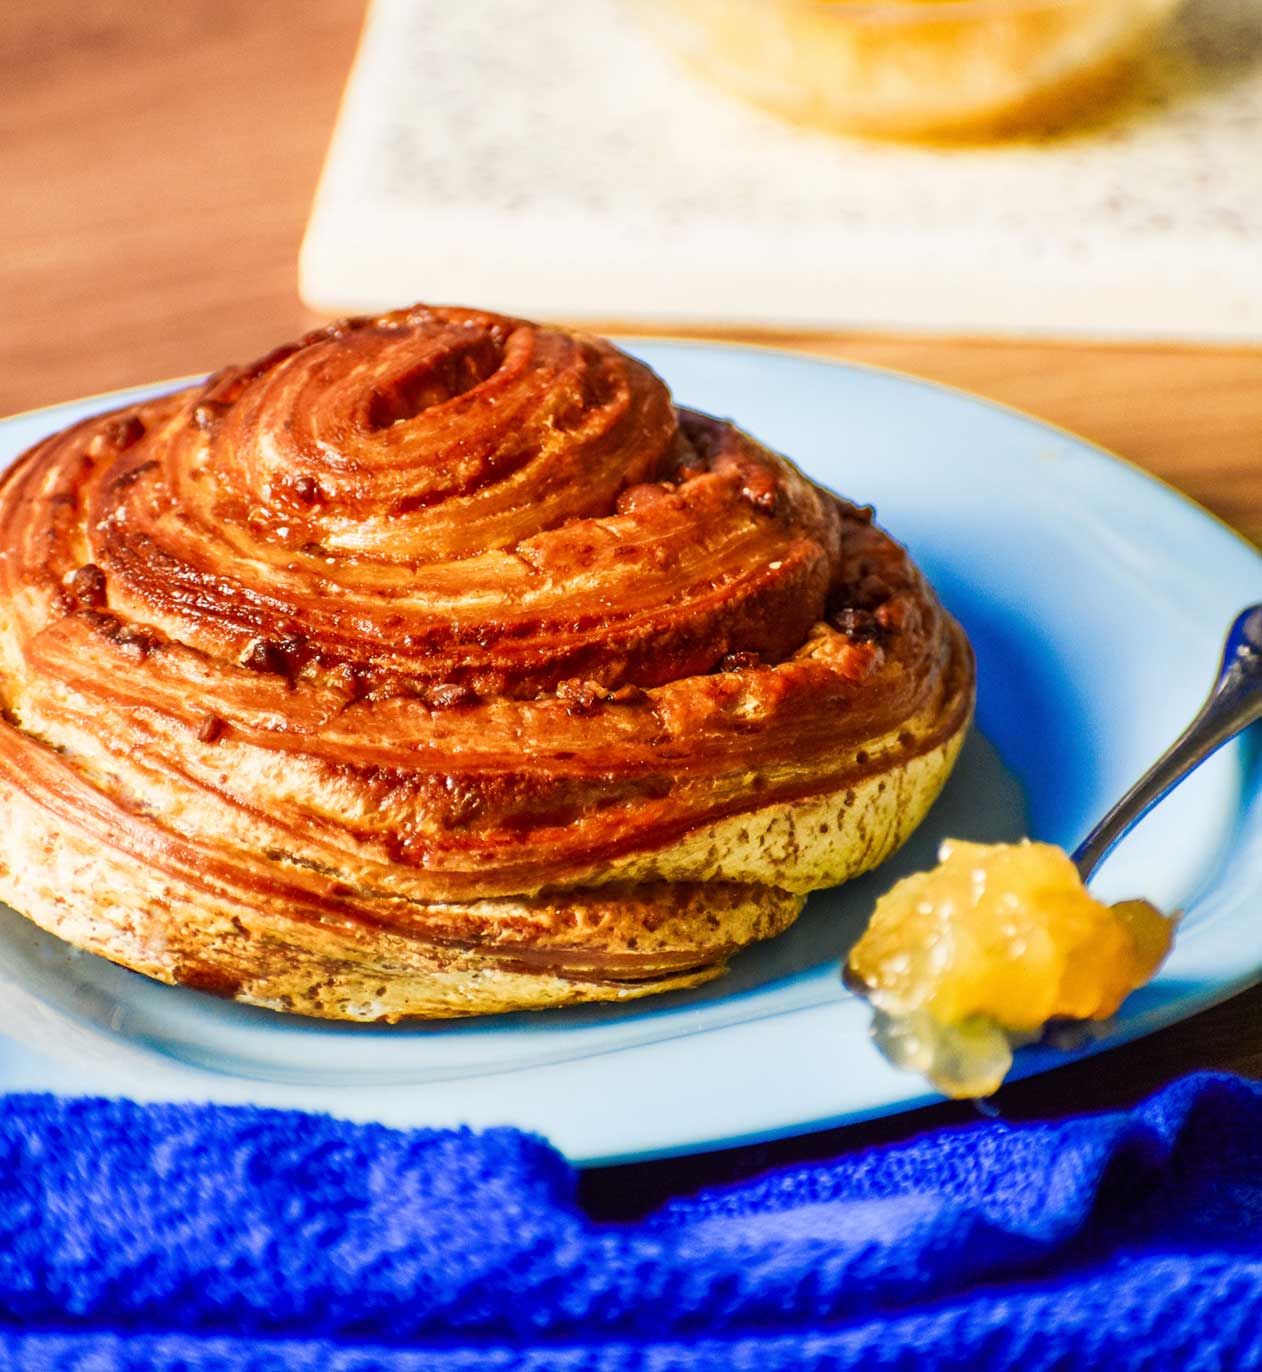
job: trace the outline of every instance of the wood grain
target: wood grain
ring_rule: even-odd
[[[0,121],[0,183],[7,189],[0,233],[0,413],[107,389],[211,368],[264,351],[307,325],[295,292],[295,253],[361,20],[361,0],[314,0],[300,5],[239,0],[170,0],[137,6],[124,0],[22,0],[0,8],[0,57],[7,82]]]
[[[110,388],[205,369],[258,354],[311,322],[295,294],[296,252],[362,17],[362,0],[310,0],[300,5],[238,0],[172,0],[140,6],[128,0],[22,0],[0,8],[0,64],[7,85],[0,109],[0,182],[6,192],[0,223],[0,414]],[[1262,351],[885,337],[839,332],[828,335],[744,335],[758,341],[915,372],[1024,408],[1121,453],[1181,487],[1254,540],[1262,539]],[[1262,1076],[1262,989],[1108,1057],[1004,1090],[1005,1108],[1016,1115],[1115,1104],[1195,1066],[1219,1065]],[[629,1206],[693,1175],[678,1164],[674,1171],[638,1170],[639,1193],[620,1174],[605,1189]],[[953,1106],[869,1128],[887,1136],[960,1115]],[[774,1147],[699,1169],[750,1168],[779,1158]],[[778,1149],[796,1156],[843,1146],[828,1134]]]

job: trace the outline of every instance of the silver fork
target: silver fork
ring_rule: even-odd
[[[1134,828],[1149,811],[1214,752],[1262,716],[1262,605],[1254,605],[1239,613],[1228,632],[1217,678],[1201,710],[1171,746],[1102,818],[1071,856],[1085,882],[1119,841]]]

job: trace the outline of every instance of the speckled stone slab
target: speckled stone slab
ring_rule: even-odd
[[[1257,0],[1189,0],[1133,98],[1092,130],[1009,145],[948,149],[864,143],[797,129],[697,81],[663,56],[613,0],[374,0],[303,246],[300,289],[310,305],[334,312],[374,309],[417,299],[480,304],[537,317],[654,323],[897,328],[954,331],[1262,341],[1262,4]]]

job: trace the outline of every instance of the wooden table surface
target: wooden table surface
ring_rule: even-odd
[[[312,323],[295,290],[297,248],[362,16],[362,0],[308,0],[302,6],[249,0],[171,0],[139,7],[129,0],[44,0],[0,7],[0,66],[7,86],[0,102],[0,304],[0,414],[246,359]],[[1182,488],[1255,541],[1262,539],[1262,350],[1076,345],[837,334],[758,339],[915,372],[1019,406],[1119,452]],[[1127,1101],[1185,1069],[1219,1065],[1262,1077],[1262,989],[1098,1061],[1005,1088],[1001,1105],[1015,1116]],[[886,1137],[961,1113],[940,1107],[865,1129],[863,1138]],[[841,1146],[831,1134],[760,1150],[758,1162]],[[632,1192],[648,1196],[653,1169],[641,1169]],[[683,1175],[678,1164],[660,1174],[673,1183]]]

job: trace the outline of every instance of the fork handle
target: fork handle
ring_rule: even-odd
[[[1085,882],[1117,843],[1184,778],[1224,744],[1262,716],[1262,605],[1254,605],[1240,612],[1229,629],[1216,682],[1200,711],[1162,757],[1138,780],[1092,830],[1071,856]]]

